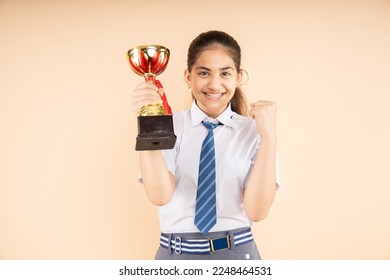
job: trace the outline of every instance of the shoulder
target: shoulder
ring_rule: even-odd
[[[232,128],[230,130],[233,135],[235,135],[239,136],[240,141],[246,145],[250,146],[253,145],[257,146],[260,142],[260,137],[257,131],[256,124],[255,120],[249,117],[241,115],[235,113],[231,116],[230,125]]]
[[[241,115],[234,113],[231,117],[231,122],[230,122],[232,126],[238,129],[245,130],[255,130],[256,132],[256,125],[255,120],[246,116]]]
[[[182,110],[184,111],[174,112],[173,115],[173,124],[175,133],[178,137],[178,135],[182,134],[188,124],[191,123],[191,117],[190,110]]]
[[[183,125],[190,117],[190,110],[182,110],[184,111],[174,112],[173,115],[173,120],[175,127],[178,126],[183,126]]]
[[[252,122],[254,120],[246,116],[240,115],[236,113],[234,113],[233,115],[232,113],[231,119],[236,122],[239,123],[245,123],[247,124]]]
[[[174,120],[178,120],[177,121],[181,120],[187,116],[190,115],[190,110],[188,109],[180,111],[177,112],[174,112],[173,115]]]

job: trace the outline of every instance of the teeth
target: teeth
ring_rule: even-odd
[[[214,94],[204,93],[208,96],[218,98],[222,96],[222,93],[216,94]]]

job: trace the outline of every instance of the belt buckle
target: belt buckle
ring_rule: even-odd
[[[179,255],[183,252],[181,250],[182,248],[181,241],[181,237],[177,236],[175,236],[174,239],[175,244],[174,249],[174,253],[178,255]]]
[[[210,249],[211,253],[222,250],[229,249],[231,248],[230,239],[230,235],[228,235],[223,237],[211,239],[209,241],[210,245]]]

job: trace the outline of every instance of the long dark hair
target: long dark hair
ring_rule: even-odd
[[[191,43],[188,49],[187,60],[187,67],[189,72],[191,72],[192,68],[199,57],[203,51],[204,51],[209,47],[216,44],[220,45],[225,48],[231,57],[235,65],[237,73],[241,68],[241,49],[239,45],[235,39],[225,32],[213,30],[206,32],[202,33],[195,38]],[[237,87],[234,94],[233,98],[231,100],[231,107],[233,111],[241,115],[248,115],[247,101],[244,94],[240,88],[241,87]]]

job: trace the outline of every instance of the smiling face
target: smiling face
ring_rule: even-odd
[[[193,95],[199,108],[210,117],[215,118],[219,116],[226,108],[233,97],[237,86],[241,79],[241,75],[236,68],[234,62],[225,48],[219,45],[215,45],[203,51],[197,59],[190,72],[186,68],[185,75],[185,79],[188,84],[191,85]]]

